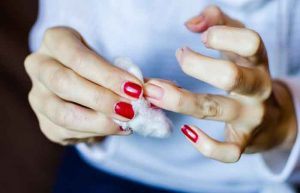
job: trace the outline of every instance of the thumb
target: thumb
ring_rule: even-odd
[[[244,27],[244,24],[243,24],[239,21],[231,18],[222,11],[219,7],[215,6],[208,6],[198,15],[188,20],[185,24],[188,29],[193,32],[200,33],[205,31],[210,27],[216,25],[224,25],[234,27]]]

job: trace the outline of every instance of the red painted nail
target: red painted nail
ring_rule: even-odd
[[[150,108],[157,109],[161,109],[155,105],[151,103],[150,104]]]
[[[115,106],[115,108],[114,109],[116,114],[120,115],[129,119],[132,119],[134,116],[134,111],[131,104],[124,102],[118,102]]]
[[[142,93],[142,87],[139,85],[135,83],[131,82],[125,82],[124,86],[123,84],[123,89],[124,93],[131,97],[136,98],[138,99]]]
[[[196,143],[198,139],[198,135],[192,128],[187,125],[184,125],[181,129],[181,130],[189,139],[195,143]]]

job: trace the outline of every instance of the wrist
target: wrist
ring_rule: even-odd
[[[273,82],[273,89],[274,97],[278,105],[279,111],[279,122],[277,131],[278,133],[282,138],[281,143],[276,147],[285,150],[289,150],[292,148],[296,138],[297,134],[297,127],[296,114],[293,103],[292,96],[289,89],[286,84],[280,81],[276,80],[274,81]]]

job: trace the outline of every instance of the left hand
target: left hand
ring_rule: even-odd
[[[271,78],[268,67],[268,60],[264,44],[258,33],[246,28],[239,22],[230,18],[226,15],[217,7],[212,6],[205,9],[200,15],[193,18],[186,23],[187,28],[194,32],[202,33],[202,41],[206,47],[221,51],[225,59],[217,59],[205,56],[195,52],[188,48],[182,48],[177,50],[176,55],[178,61],[183,71],[188,75],[229,92],[229,96],[193,93],[164,80],[150,79],[145,85],[145,95],[150,102],[157,106],[168,110],[193,116],[197,118],[221,121],[226,122],[225,137],[225,142],[221,142],[213,139],[207,135],[201,130],[195,126],[190,126],[186,125],[182,127],[182,131],[197,149],[204,155],[210,158],[225,162],[236,162],[240,157],[243,152],[252,153],[264,151],[278,146],[283,147],[291,148],[296,135],[296,127],[295,114],[291,97],[288,89],[282,82],[273,80]]]

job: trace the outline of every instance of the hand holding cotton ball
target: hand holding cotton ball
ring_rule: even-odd
[[[152,108],[150,103],[145,98],[141,97],[138,100],[131,102],[134,110],[135,114],[134,118],[127,122],[114,119],[114,121],[125,129],[131,129],[132,131],[144,136],[148,136],[161,138],[168,137],[171,132],[171,122],[166,116],[164,112],[160,109],[156,108]],[[143,76],[141,71],[138,66],[133,63],[129,58],[121,57],[114,60],[114,65],[123,69],[129,72],[134,75],[138,78],[143,82]]]

